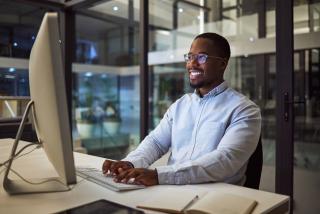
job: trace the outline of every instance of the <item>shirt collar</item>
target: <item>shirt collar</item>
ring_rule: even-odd
[[[203,98],[209,97],[213,97],[221,93],[226,89],[228,88],[228,85],[226,81],[223,81],[222,83],[214,88],[202,97]],[[200,98],[197,88],[196,90],[195,88],[194,93],[195,95]]]

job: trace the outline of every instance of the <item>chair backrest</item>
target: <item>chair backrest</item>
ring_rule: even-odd
[[[246,175],[246,180],[244,186],[249,188],[258,189],[259,189],[261,175],[263,162],[263,152],[262,147],[261,136],[260,136],[258,144],[254,152],[249,159],[245,175]]]

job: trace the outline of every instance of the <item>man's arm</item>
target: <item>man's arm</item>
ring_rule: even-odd
[[[191,160],[180,164],[176,164],[168,166],[163,166],[157,167],[158,179],[159,184],[178,184],[199,183],[217,181],[223,181],[235,175],[239,170],[247,161],[256,148],[260,134],[261,124],[261,117],[259,108],[253,105],[250,105],[240,110],[232,120],[220,142],[217,149],[195,160]]]
[[[165,154],[169,149],[171,145],[171,137],[172,123],[171,110],[170,112],[171,106],[167,111],[157,127],[145,138],[135,150],[129,153],[127,157],[122,160],[124,161],[128,161],[133,164],[135,168],[147,168],[155,161]]]
[[[145,169],[151,164],[158,159],[168,151],[171,145],[171,137],[172,119],[170,110],[172,107],[171,105],[160,122],[160,123],[141,143],[136,150],[132,151],[127,157],[120,161],[105,160],[102,169],[103,173],[110,173],[116,176],[114,179],[117,182],[122,182],[126,183],[131,178],[135,178],[135,183],[142,184],[147,186],[154,185],[158,184],[158,179],[156,170],[151,170]]]
[[[125,162],[132,163],[134,168],[126,170],[119,170],[119,173],[115,173],[117,174],[114,179],[117,182],[122,182],[127,183],[129,180],[134,179],[133,183],[137,184],[141,184],[147,186],[155,185],[159,184],[158,179],[158,175],[156,170],[151,170],[147,169],[152,163],[158,159],[168,151],[171,145],[171,136],[172,120],[171,113],[169,108],[160,123],[141,143],[136,150],[133,151],[124,159],[120,162]]]

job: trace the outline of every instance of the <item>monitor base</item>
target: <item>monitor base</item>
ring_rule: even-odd
[[[16,153],[19,142],[26,122],[29,115],[29,113],[32,109],[35,102],[31,100],[28,104],[22,118],[16,138],[13,145],[10,157],[9,162],[5,165],[6,169],[3,182],[3,186],[6,191],[10,194],[18,194],[39,193],[43,193],[56,192],[67,191],[71,189],[66,185],[64,183],[60,178],[54,178],[33,179],[29,183],[23,180],[13,180],[9,179],[9,174],[11,170],[13,161],[16,157]],[[33,110],[32,112],[32,117],[34,121],[35,115]],[[39,144],[41,145],[41,141],[38,137]],[[37,128],[36,122],[35,126],[36,130]],[[56,181],[51,180],[53,179]]]
[[[3,184],[3,186],[7,193],[11,195],[21,194],[42,193],[56,192],[69,191],[70,189],[69,187],[59,182],[62,182],[58,179],[60,178],[54,178],[36,179],[32,178],[34,179],[27,179],[31,182],[35,184],[28,183],[22,180],[14,180],[6,179],[6,180]]]

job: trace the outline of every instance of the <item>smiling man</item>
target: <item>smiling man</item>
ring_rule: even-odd
[[[119,182],[126,182],[131,181],[148,186],[160,184],[184,184],[214,182],[226,182],[241,185],[245,183],[245,173],[247,162],[257,146],[260,134],[261,124],[260,110],[255,104],[243,95],[230,88],[224,80],[223,75],[230,57],[230,47],[226,38],[214,33],[205,33],[197,36],[192,43],[189,53],[185,54],[186,68],[189,74],[190,86],[195,89],[193,94],[186,94],[170,106],[160,123],[141,143],[136,150],[132,151],[123,161],[114,161],[106,160],[102,166],[103,172],[115,174],[115,180]],[[158,166],[155,170],[147,169],[151,164],[169,151],[171,148],[171,152],[167,166]]]

